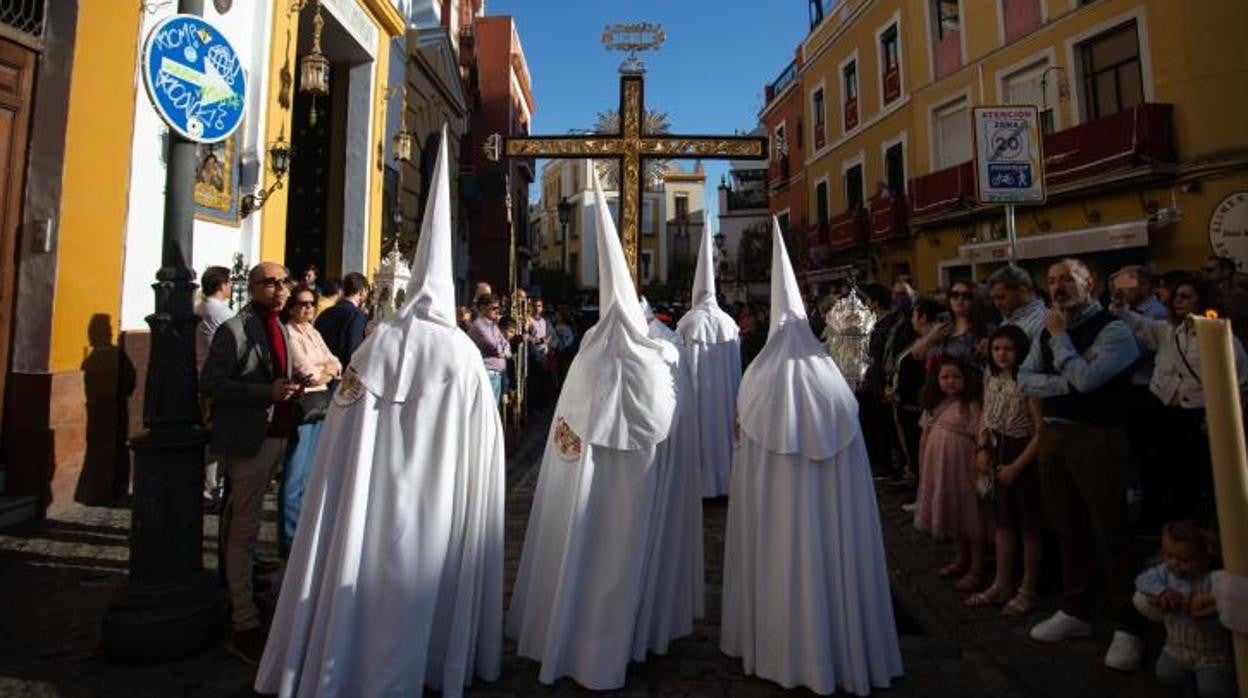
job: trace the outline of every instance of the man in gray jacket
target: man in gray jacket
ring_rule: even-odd
[[[253,268],[249,275],[250,302],[216,331],[201,373],[200,390],[212,403],[212,447],[224,464],[230,488],[221,512],[220,557],[231,603],[232,634],[228,650],[254,665],[262,655],[266,636],[253,596],[252,572],[265,490],[284,458],[288,438],[294,433],[295,422],[291,401],[301,390],[301,385],[292,379],[286,330],[278,317],[290,294],[291,282],[286,267],[266,261]]]

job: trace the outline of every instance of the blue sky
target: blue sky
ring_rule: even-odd
[[[618,105],[618,67],[625,54],[605,50],[599,39],[606,24],[647,21],[662,23],[668,39],[659,51],[646,52],[646,106],[668,112],[674,133],[727,134],[756,127],[765,84],[775,79],[793,57],[796,47],[808,30],[807,3],[802,0],[486,0],[486,14],[514,16],[532,78],[536,110],[531,131],[536,135],[563,134],[574,128],[592,128],[597,113]],[[708,161],[708,207],[716,215],[715,188],[727,168],[724,162]]]

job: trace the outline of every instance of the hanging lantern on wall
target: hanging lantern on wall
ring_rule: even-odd
[[[414,139],[413,133],[408,130],[406,122],[407,105],[406,100],[406,88],[401,88],[400,119],[399,129],[394,135],[392,144],[393,158],[397,161],[404,163],[409,163],[413,161]]]
[[[330,72],[330,63],[322,52],[321,39],[324,23],[321,13],[321,8],[319,0],[314,0],[316,4],[315,14],[313,20],[313,42],[310,52],[300,60],[300,92],[313,96],[309,122],[311,126],[315,126],[317,122],[317,108],[316,99],[327,95],[329,90]]]

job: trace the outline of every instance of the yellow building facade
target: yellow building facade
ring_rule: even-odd
[[[159,262],[163,191],[162,130],[145,122],[141,112],[149,110],[137,67],[146,31],[156,19],[139,4],[107,0],[52,2],[25,30],[13,47],[0,47],[31,56],[31,71],[18,112],[29,126],[20,136],[29,146],[29,157],[10,166],[26,176],[9,181],[8,216],[14,258],[0,260],[12,282],[0,302],[13,330],[2,338],[8,362],[5,378],[3,494],[33,497],[40,509],[54,512],[75,502],[104,502],[127,487],[129,460],[127,438],[141,431],[148,344],[144,318],[152,303],[151,287]],[[298,60],[307,50],[311,2],[300,12],[287,0],[239,3],[222,16],[207,2],[205,16],[219,25],[243,55],[250,55],[248,110],[232,157],[254,162],[254,185],[237,186],[233,196],[272,186],[277,176],[268,164],[268,145],[294,139]],[[349,266],[366,272],[377,268],[381,254],[384,167],[388,158],[386,98],[394,39],[406,36],[406,22],[391,0],[321,0],[327,26],[350,39],[372,42],[360,52],[328,57],[367,80],[367,94],[358,95],[355,110],[369,125],[360,180],[359,252]],[[198,273],[210,264],[230,265],[233,251],[243,252],[248,262],[287,259],[289,186],[277,188],[261,210],[247,217],[236,211],[228,221],[196,219],[194,265]],[[329,261],[345,268],[347,261],[328,255]],[[171,5],[157,9],[161,17],[174,11]]]
[[[856,267],[865,275],[887,282],[900,275],[912,276],[921,290],[933,289],[958,276],[983,278],[1006,260],[1003,208],[977,204],[974,184],[971,109],[981,105],[1036,104],[1045,128],[1047,204],[1017,208],[1020,262],[1037,270],[1055,256],[1082,255],[1103,271],[1120,264],[1150,261],[1156,270],[1195,269],[1215,250],[1248,266],[1248,245],[1240,241],[1248,219],[1248,165],[1248,131],[1242,124],[1248,105],[1248,54],[1233,48],[1248,19],[1248,3],[1199,0],[843,0],[815,26],[799,50],[799,81],[805,104],[801,124],[786,124],[788,134],[802,128],[806,155],[803,163],[814,265],[808,279],[819,281],[819,268]]]

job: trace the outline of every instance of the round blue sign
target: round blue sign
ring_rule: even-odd
[[[215,143],[230,137],[241,123],[245,109],[246,77],[238,54],[217,28],[198,16],[179,14],[160,21],[149,33],[143,51],[142,70],[145,87],[153,106],[170,128],[190,140],[201,143]]]

